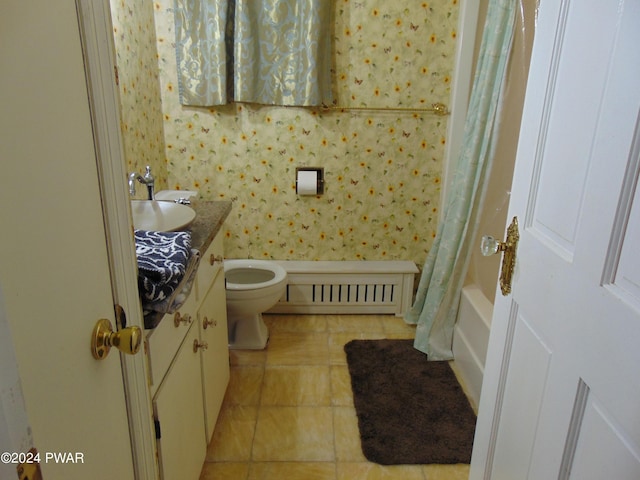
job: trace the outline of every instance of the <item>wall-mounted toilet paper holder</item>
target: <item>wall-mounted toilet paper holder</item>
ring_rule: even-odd
[[[296,194],[311,194],[308,192],[301,192],[299,189],[299,180],[301,176],[299,172],[316,172],[317,177],[316,184],[316,190],[315,194],[320,195],[324,193],[324,167],[296,167]]]

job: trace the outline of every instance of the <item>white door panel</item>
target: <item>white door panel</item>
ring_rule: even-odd
[[[591,480],[633,478],[640,478],[640,459],[637,455],[637,446],[627,439],[625,430],[613,420],[600,403],[590,393],[587,398],[585,408],[578,425],[580,431],[575,453],[573,458],[571,471],[563,472],[566,476],[561,478],[570,478],[584,480]]]
[[[498,426],[495,464],[500,466],[500,478],[526,478],[530,460],[529,453],[532,449],[537,425],[537,412],[541,410],[544,388],[548,378],[551,353],[549,349],[524,318],[519,315],[514,305],[510,335],[507,345],[510,352],[509,366],[503,399],[502,415],[506,418],[518,418],[516,422],[501,422]],[[509,378],[514,375],[524,375],[528,378],[526,382],[520,382],[518,378]],[[521,439],[518,443],[513,443],[511,439],[515,437]],[[522,415],[523,411],[535,413],[532,415]]]

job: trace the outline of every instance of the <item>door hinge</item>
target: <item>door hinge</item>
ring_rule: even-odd
[[[154,418],[155,436],[156,439],[161,439],[161,432],[160,423],[159,419]]]
[[[127,324],[127,320],[126,313],[123,307],[119,304],[115,304],[114,307],[116,327],[117,331],[118,330],[126,328]]]
[[[40,455],[35,448],[31,448],[25,456],[25,463],[20,463],[17,467],[18,480],[43,480],[40,464]]]

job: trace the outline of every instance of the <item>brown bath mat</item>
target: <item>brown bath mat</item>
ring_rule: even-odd
[[[470,462],[476,417],[448,362],[428,362],[425,354],[413,348],[413,340],[353,340],[344,346],[347,357],[363,452],[367,460],[384,465],[409,464],[450,464]]]

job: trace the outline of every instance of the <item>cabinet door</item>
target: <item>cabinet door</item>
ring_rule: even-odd
[[[226,312],[226,297],[224,281],[224,272],[220,268],[215,278],[201,305],[198,315],[198,320],[201,341],[209,346],[201,352],[202,370],[202,381],[204,392],[206,427],[207,440],[211,439],[229,380],[229,361]]]
[[[200,353],[194,350],[194,342],[198,340],[198,328],[191,327],[153,401],[154,413],[159,423],[160,437],[157,442],[162,480],[198,480],[206,455],[206,442],[204,426],[203,403],[200,363]]]

